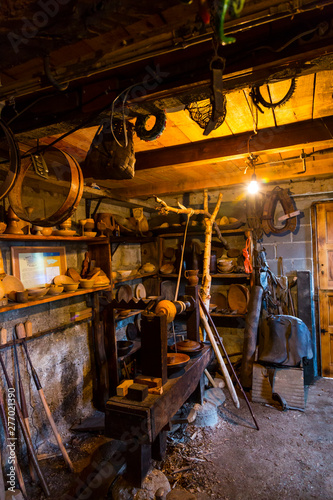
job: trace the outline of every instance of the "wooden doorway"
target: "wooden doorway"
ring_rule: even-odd
[[[322,375],[328,377],[333,377],[333,202],[322,202],[314,205],[315,216],[314,249],[314,268],[316,277],[316,287],[318,291],[318,302],[320,342],[321,350],[321,361]]]

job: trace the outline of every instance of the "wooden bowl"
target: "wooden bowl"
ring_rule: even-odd
[[[128,354],[128,353],[132,348],[134,344],[132,341],[117,341],[117,353],[119,357]]]
[[[54,276],[53,283],[57,285],[71,284],[75,284],[75,282],[70,276],[64,275],[59,275],[55,277]]]
[[[27,289],[28,293],[28,298],[31,299],[35,299],[43,297],[48,292],[48,288],[42,287],[37,287],[35,288]]]
[[[47,292],[48,294],[53,296],[58,295],[63,292],[64,288],[64,286],[58,285],[51,285],[47,288]]]
[[[86,289],[93,288],[95,284],[95,280],[93,279],[80,279],[79,284],[80,282],[80,287]]]
[[[117,270],[117,272],[119,275],[121,279],[125,279],[126,278],[131,274],[132,270]]]
[[[63,286],[66,292],[71,292],[76,291],[79,285],[79,283],[74,282],[72,283],[64,283],[64,285]]]
[[[184,367],[190,361],[190,357],[186,354],[180,353],[168,353],[167,356],[167,368],[170,369],[179,369]]]

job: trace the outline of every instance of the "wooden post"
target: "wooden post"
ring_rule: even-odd
[[[141,360],[142,374],[144,375],[156,377],[162,379],[162,384],[167,383],[167,319],[165,314],[157,315],[150,313],[142,313],[141,320]]]
[[[187,285],[185,288],[185,294],[193,297],[195,301],[196,306],[192,311],[188,312],[187,321],[187,339],[199,342],[200,338],[199,328],[200,322],[199,304],[198,297],[199,289],[198,285],[193,286]]]

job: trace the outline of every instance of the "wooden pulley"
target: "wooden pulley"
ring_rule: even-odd
[[[35,225],[45,227],[51,227],[61,223],[70,217],[78,205],[82,197],[84,181],[82,172],[78,163],[71,155],[55,147],[51,147],[42,153],[36,148],[29,151],[23,161],[14,186],[9,195],[9,201],[13,210],[18,217]]]
[[[11,131],[1,119],[0,121],[0,199],[6,196],[12,187],[20,169],[20,156],[17,144],[13,134]]]
[[[155,309],[155,314],[165,314],[167,317],[167,323],[169,323],[173,321],[176,315],[177,311],[176,306],[173,302],[166,300],[161,300],[157,305]]]

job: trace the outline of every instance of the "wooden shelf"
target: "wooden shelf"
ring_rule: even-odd
[[[108,237],[95,237],[91,238],[83,236],[71,236],[67,237],[61,236],[46,236],[26,235],[4,234],[0,234],[0,240],[27,241],[50,241],[73,242],[80,242],[99,243],[97,244],[104,243],[108,243]]]
[[[157,275],[156,271],[155,271],[151,273],[139,274],[131,276],[128,276],[125,278],[118,279],[114,280],[114,283],[119,283],[126,282],[143,278],[145,278]]]
[[[237,278],[246,279],[250,279],[251,275],[252,274],[240,273],[221,273],[217,274],[212,274],[211,277],[214,278],[222,279],[227,278],[233,278],[231,279]],[[159,273],[159,277],[164,278],[178,278],[178,274],[165,274]],[[199,278],[202,277],[202,274],[199,274]],[[181,278],[186,278],[182,274]]]
[[[132,311],[125,316],[122,316],[118,315],[115,319],[117,322],[123,320],[124,320],[133,316],[135,316],[141,313],[143,311],[139,310],[135,310],[137,311]]]
[[[183,228],[175,227],[165,228],[164,232],[160,229],[156,230],[152,230],[155,234],[162,238],[169,238],[180,237],[184,235],[185,227],[184,225]],[[239,234],[243,234],[247,231],[251,231],[253,230],[245,226],[241,227],[232,229],[224,229],[223,226],[219,226],[222,236],[227,235]],[[188,233],[191,233],[191,235],[200,235],[204,236],[205,231],[204,227],[200,230],[194,228],[188,229]],[[212,237],[216,237],[213,230]]]
[[[20,309],[42,304],[46,303],[60,300],[82,295],[96,292],[101,291],[110,291],[112,287],[108,286],[106,287],[96,287],[89,289],[80,289],[74,292],[64,292],[58,295],[54,296],[46,296],[38,300],[30,300],[25,303],[21,303],[13,302],[5,306],[0,308],[0,313],[8,311]]]
[[[117,236],[113,236],[109,237],[110,243],[116,244],[116,243],[120,244],[133,243],[139,243],[137,244],[151,242],[156,240],[156,237],[149,235],[151,236],[145,236],[125,235],[121,236],[115,237]]]

